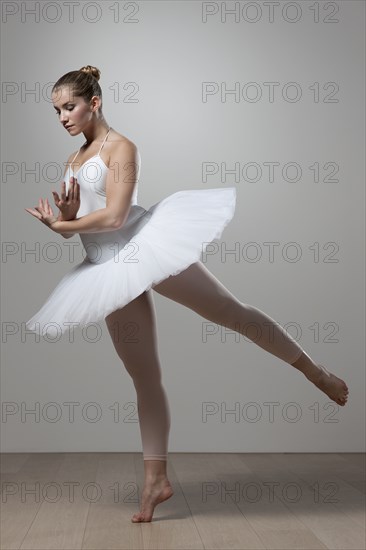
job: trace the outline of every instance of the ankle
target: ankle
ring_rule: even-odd
[[[291,365],[303,373],[307,377],[311,376],[312,377],[317,374],[320,374],[321,370],[318,366],[316,362],[315,362],[303,351],[302,355]]]
[[[158,481],[162,480],[167,479],[167,473],[164,471],[159,472],[155,472],[147,471],[149,472],[145,472],[145,477],[144,475],[145,481]]]
[[[166,478],[167,476],[167,461],[163,460],[153,460],[146,459],[144,462],[145,481],[154,481]]]

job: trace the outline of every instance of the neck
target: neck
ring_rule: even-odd
[[[111,129],[111,127],[106,123],[107,124],[102,124],[100,127],[89,130],[84,131],[84,135],[86,139],[85,146],[88,146],[95,141],[100,142],[102,142],[108,133]]]

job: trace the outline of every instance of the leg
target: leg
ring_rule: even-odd
[[[158,503],[171,497],[173,492],[167,477],[166,469],[170,423],[170,415],[168,401],[162,382],[161,368],[158,353],[155,312],[151,292],[144,292],[134,300],[122,308],[113,312],[106,317],[105,321],[117,353],[132,378],[136,390],[139,422],[142,441],[145,472],[145,482],[142,497],[142,504],[140,513],[134,515],[132,521],[151,521],[154,508]]]
[[[263,349],[295,367],[299,370],[331,398],[339,404],[344,405],[347,399],[348,389],[344,381],[331,374],[322,366],[315,363],[292,337],[272,318],[256,307],[241,302],[226,289],[224,285],[209,272],[202,262],[196,262],[177,275],[168,278],[153,287],[155,291],[189,308],[209,320],[236,331],[247,337]]]

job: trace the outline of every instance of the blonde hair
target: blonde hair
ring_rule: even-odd
[[[96,67],[89,65],[87,65],[78,70],[88,74],[90,74],[99,81],[101,75],[101,71]]]
[[[85,102],[88,103],[94,95],[102,98],[102,91],[98,82],[102,72],[96,67],[90,65],[86,65],[77,70],[71,71],[60,77],[54,85],[52,89],[52,93],[57,91],[64,86],[70,87],[73,97],[78,96],[83,97]]]

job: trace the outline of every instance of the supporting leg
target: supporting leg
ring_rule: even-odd
[[[108,315],[105,320],[116,351],[133,381],[136,391],[140,431],[142,440],[145,475],[145,479],[140,512],[132,517],[133,522],[146,522],[151,521],[154,509],[157,504],[171,497],[173,493],[166,471],[170,422],[170,416],[168,400],[162,381],[161,368],[158,353],[155,312],[151,291],[142,294],[124,307]]]

